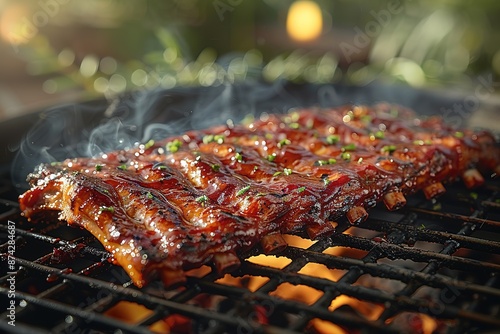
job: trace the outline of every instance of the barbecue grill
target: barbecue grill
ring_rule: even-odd
[[[112,332],[118,333],[183,332],[214,333],[300,333],[304,332],[393,333],[405,332],[422,333],[486,333],[500,329],[500,183],[498,178],[488,178],[484,186],[471,192],[459,183],[447,185],[447,192],[439,198],[428,202],[421,193],[409,196],[407,206],[396,212],[389,212],[380,205],[371,210],[369,219],[358,226],[352,226],[345,219],[338,220],[334,234],[316,241],[307,240],[307,236],[286,236],[289,247],[277,256],[265,256],[258,247],[243,256],[241,268],[221,278],[212,268],[206,266],[189,272],[187,282],[179,287],[166,289],[157,281],[142,289],[135,288],[123,269],[110,263],[110,256],[88,232],[71,227],[50,217],[37,224],[28,223],[20,214],[16,199],[18,190],[4,167],[0,187],[0,238],[2,258],[0,277],[0,298],[3,304],[0,326],[3,331],[23,333],[44,333],[48,332],[79,333]],[[274,86],[258,102],[246,100],[248,86],[234,87],[225,110],[237,108],[236,115],[248,110],[279,112],[296,106],[318,104],[318,96],[326,95],[332,105],[348,102],[372,103],[370,87],[357,88],[338,86],[299,86],[286,84],[278,89]],[[148,106],[157,112],[145,116],[147,122],[181,119],[187,115],[183,111],[195,109],[193,97],[214,97],[212,92],[190,89],[183,91],[155,92],[156,101]],[[110,104],[105,101],[69,106],[73,111],[80,110],[88,127],[95,127],[98,119],[125,115],[133,105],[137,109],[138,95],[132,94]],[[426,110],[454,103],[451,99],[411,90],[385,97],[379,90],[376,99],[404,103],[396,99],[405,95],[410,104],[424,94]],[[9,258],[9,236],[15,236],[15,253]],[[15,327],[8,324],[10,314],[15,314]],[[15,298],[15,310],[7,308]],[[7,259],[15,260],[12,269]],[[144,131],[127,127],[127,131]]]

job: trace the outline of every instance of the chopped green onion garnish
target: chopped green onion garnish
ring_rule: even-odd
[[[290,123],[289,126],[290,128],[295,129],[299,129],[300,126],[299,123],[293,122],[295,123]]]
[[[196,201],[196,202],[204,204],[205,203],[208,201],[208,197],[205,195],[201,195],[203,196],[200,196],[195,199]]]
[[[265,136],[266,139],[270,140],[274,138],[273,134],[269,133],[266,133]],[[258,136],[254,136],[257,137],[253,140],[257,140],[258,138]]]
[[[366,123],[370,123],[372,121],[372,117],[369,115],[363,115],[361,118],[362,121]]]
[[[114,212],[114,207],[110,206],[111,207],[100,207],[99,211],[100,213],[105,212],[115,213]]]
[[[236,196],[240,196],[244,194],[249,190],[251,186],[249,185],[247,186],[246,186],[238,191],[236,195]]]
[[[258,170],[259,167],[258,166],[254,166],[253,170],[254,172]]]
[[[342,151],[352,151],[356,150],[356,145],[353,143],[346,145],[342,147]]]
[[[280,140],[280,142],[278,144],[278,148],[282,148],[283,146],[291,144],[291,141],[288,139],[287,138]]]
[[[171,141],[166,144],[166,148],[168,152],[174,153],[178,151],[182,145],[182,143],[180,140],[176,139],[172,141]]]
[[[339,142],[340,138],[338,135],[330,135],[326,137],[326,142],[331,145],[335,144]]]
[[[351,154],[347,152],[343,152],[342,154],[341,152],[341,158],[346,161],[350,161],[351,157]]]
[[[268,161],[273,162],[276,158],[276,154],[274,153],[269,155],[268,154],[267,159]]]
[[[323,181],[326,187],[330,182],[331,184],[331,180],[327,179],[329,178],[327,177],[323,179]]]
[[[380,139],[384,139],[385,137],[385,133],[382,131],[378,131],[374,134],[375,138]]]
[[[116,168],[123,170],[127,170],[127,165],[125,164],[123,164],[119,166]]]
[[[218,135],[208,134],[210,135],[205,135],[202,140],[204,144],[207,144],[213,142],[220,144],[224,143],[225,136],[223,135]]]
[[[225,143],[224,142],[225,136],[223,135],[215,135],[214,137],[214,141],[218,143],[219,144]]]
[[[381,148],[381,153],[392,153],[396,150],[396,146],[394,145],[386,145]]]
[[[478,196],[478,194],[474,192],[471,192],[470,195],[470,197],[474,199],[475,200],[477,200]]]
[[[284,168],[283,173],[286,175],[291,175],[292,173],[292,169],[286,168]]]
[[[455,132],[455,137],[458,138],[462,138],[464,137],[464,133],[459,131]]]
[[[329,158],[328,161],[329,164],[335,164],[337,162],[336,159],[332,158]]]
[[[415,145],[419,145],[421,146],[425,144],[426,143],[422,140],[414,140],[413,143]]]
[[[147,192],[146,196],[147,196],[148,199],[153,199],[153,196],[151,192]]]
[[[283,173],[280,171],[278,171],[274,173],[273,176],[274,177],[281,175]]]
[[[304,190],[305,192],[306,187],[303,186],[303,187],[298,188],[297,191],[299,193],[303,192]]]
[[[144,149],[148,149],[154,145],[155,141],[151,139],[146,143],[144,145]]]
[[[96,164],[95,166],[95,170],[97,171],[101,171],[103,167],[104,166],[100,164]]]
[[[234,157],[236,161],[237,160],[238,162],[242,162],[243,158],[242,154],[238,152],[236,152]]]
[[[210,134],[211,135],[205,135],[202,140],[203,142],[203,143],[207,144],[213,142],[214,140],[214,135]]]
[[[211,167],[213,171],[218,172],[220,169],[220,165],[218,164],[212,164]]]

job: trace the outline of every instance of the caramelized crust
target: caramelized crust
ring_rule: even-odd
[[[167,285],[183,283],[185,270],[211,263],[221,274],[236,269],[240,263],[237,255],[259,244],[266,253],[277,253],[287,246],[281,234],[305,231],[312,238],[328,235],[334,231],[332,221],[344,216],[353,224],[361,224],[368,215],[366,209],[383,200],[389,210],[397,210],[406,203],[405,195],[422,189],[429,199],[446,191],[442,183],[462,177],[469,188],[485,182],[479,171],[498,171],[500,150],[495,138],[488,132],[458,131],[449,127],[440,119],[418,120],[411,111],[385,104],[372,107],[357,106],[326,110],[302,110],[283,115],[266,115],[248,125],[220,126],[201,131],[191,131],[182,135],[93,158],[70,159],[56,164],[41,166],[28,177],[32,188],[20,197],[21,208],[26,217],[33,219],[47,211],[59,211],[60,219],[89,230],[113,256],[114,260],[124,268],[137,286],[142,286],[158,275]]]

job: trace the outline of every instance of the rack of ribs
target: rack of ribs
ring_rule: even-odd
[[[70,159],[56,163],[40,165],[28,178],[31,188],[19,198],[24,217],[36,221],[51,211],[59,212],[59,219],[86,229],[96,237],[111,254],[114,262],[122,266],[137,287],[141,287],[159,276],[168,287],[185,281],[185,271],[209,263],[221,274],[234,270],[240,263],[239,255],[259,245],[266,254],[279,253],[287,246],[282,234],[306,233],[313,239],[329,236],[334,230],[334,221],[345,216],[351,224],[361,224],[368,216],[367,210],[382,200],[390,211],[406,205],[405,195],[422,190],[428,199],[445,192],[444,184],[461,177],[468,188],[480,186],[484,181],[482,174],[486,172],[500,173],[500,146],[490,132],[454,129],[435,116],[421,121],[412,111],[389,104],[372,106],[348,106],[332,109],[303,109],[275,115],[263,114],[259,119],[243,124],[218,126],[203,130],[191,131],[159,141],[150,141],[126,150],[110,152],[98,157]]]

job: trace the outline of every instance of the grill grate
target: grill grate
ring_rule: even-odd
[[[396,213],[377,207],[373,209],[368,220],[359,226],[351,226],[345,221],[339,221],[336,231],[331,237],[314,242],[297,237],[289,237],[290,245],[279,257],[275,264],[266,262],[277,258],[261,255],[258,248],[246,255],[241,267],[230,275],[220,278],[208,266],[192,271],[185,286],[166,291],[158,282],[141,289],[135,288],[123,270],[109,263],[109,254],[86,232],[49,219],[46,223],[30,224],[21,217],[11,189],[6,189],[0,204],[2,268],[0,282],[0,297],[3,305],[9,305],[10,270],[7,265],[9,221],[15,224],[15,272],[16,328],[4,321],[9,313],[3,309],[1,329],[18,333],[73,332],[149,333],[155,331],[214,333],[294,333],[327,331],[335,328],[351,332],[437,332],[456,333],[468,331],[480,332],[500,328],[500,187],[497,179],[488,181],[487,185],[471,193],[458,184],[448,186],[448,193],[435,201],[427,201],[419,194],[409,197],[407,206]],[[132,314],[129,319],[125,317],[127,306]]]

